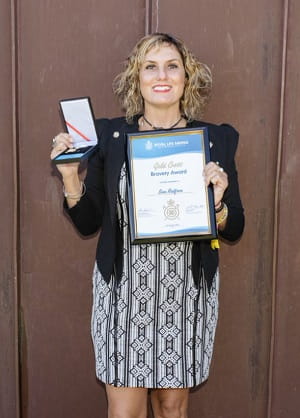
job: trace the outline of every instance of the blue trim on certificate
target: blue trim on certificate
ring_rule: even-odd
[[[135,142],[132,145],[132,158],[144,158],[142,159],[150,158],[163,157],[176,154],[193,152],[203,152],[203,144],[199,137],[199,133],[194,133],[180,135],[168,134],[170,135],[163,134],[160,136],[149,136],[146,138],[137,135],[131,139]]]
[[[188,229],[176,230],[172,230],[172,235],[174,236],[178,236],[187,235],[187,236],[195,234],[204,233],[210,233],[210,231],[206,228],[208,227],[200,227],[202,228]],[[154,233],[140,233],[136,236],[139,237],[159,237],[168,236],[171,234],[167,233],[157,233],[153,232]]]

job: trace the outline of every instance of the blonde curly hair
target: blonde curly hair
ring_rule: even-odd
[[[152,48],[159,47],[164,44],[174,45],[180,54],[183,62],[186,76],[186,82],[183,95],[180,102],[180,110],[182,115],[189,121],[197,119],[202,115],[211,93],[212,79],[211,72],[207,65],[202,63],[192,54],[181,40],[165,33],[156,33],[145,36],[138,41],[125,63],[125,70],[118,75],[114,80],[113,85],[113,90],[120,102],[122,107],[126,114],[126,118],[128,122],[132,122],[134,116],[139,115],[144,113],[144,103],[139,84],[139,72],[146,55]]]

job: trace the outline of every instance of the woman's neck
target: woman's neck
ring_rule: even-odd
[[[153,111],[155,110],[145,108],[144,116],[140,118],[140,126],[144,129],[169,129],[173,127],[182,127],[182,121],[186,121],[181,116],[179,109],[173,110],[175,109],[167,110],[159,110]]]

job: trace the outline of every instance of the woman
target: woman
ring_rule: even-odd
[[[215,125],[197,121],[210,94],[211,76],[209,69],[195,58],[181,41],[169,35],[160,33],[147,36],[138,42],[127,61],[126,68],[115,80],[114,89],[126,112],[126,117],[109,120],[97,120],[99,149],[90,159],[84,184],[78,176],[78,164],[57,165],[64,182],[65,208],[78,230],[84,235],[92,234],[101,229],[93,278],[93,297],[92,334],[95,352],[97,377],[106,385],[109,417],[129,417],[144,418],[147,414],[147,393],[150,388],[152,406],[155,417],[187,417],[188,397],[189,389],[203,382],[208,377],[218,313],[218,290],[219,286],[218,253],[209,240],[132,245],[129,237],[126,193],[125,134],[138,131],[208,126],[212,161],[205,166],[203,174],[207,185],[213,184],[216,219],[220,236],[233,242],[241,236],[244,225],[243,209],[241,204],[234,158],[238,140],[238,133],[229,125]],[[72,138],[67,133],[55,136],[51,158],[72,146]]]

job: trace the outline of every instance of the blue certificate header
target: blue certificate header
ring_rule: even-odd
[[[131,152],[132,158],[136,159],[143,158],[154,158],[183,153],[196,152],[203,153],[204,146],[203,141],[203,130],[202,130],[174,133],[149,134],[129,135]]]

